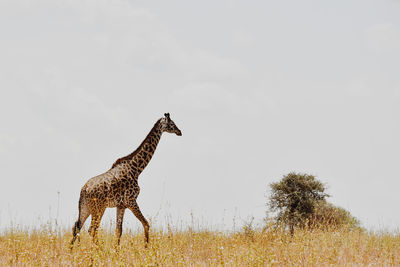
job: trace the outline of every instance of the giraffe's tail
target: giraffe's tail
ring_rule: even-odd
[[[75,223],[72,229],[73,237],[73,238],[71,241],[71,246],[72,246],[76,239],[84,223],[88,216],[86,209],[84,209],[84,197],[81,191],[78,207],[79,211],[78,219]]]
[[[72,229],[73,235],[74,237],[78,234],[81,227],[81,222],[80,224],[79,218],[75,223]]]

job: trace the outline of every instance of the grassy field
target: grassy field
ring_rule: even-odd
[[[135,233],[129,232],[123,234],[120,247],[116,247],[113,232],[99,231],[99,245],[94,245],[86,231],[81,233],[81,241],[71,250],[69,249],[70,231],[62,230],[49,230],[42,229],[28,231],[10,229],[0,234],[0,266],[125,266],[129,265],[144,266],[274,266],[400,266],[400,235],[396,234],[338,230],[334,231],[296,231],[293,237],[283,231],[272,229],[254,230],[250,229],[237,233],[225,233],[213,231],[151,231],[151,242],[146,249],[144,245],[143,235],[141,231]]]

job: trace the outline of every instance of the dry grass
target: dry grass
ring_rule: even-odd
[[[270,228],[262,230],[247,229],[243,232],[230,234],[212,231],[195,232],[191,231],[151,231],[151,242],[148,248],[144,247],[143,236],[142,232],[123,234],[120,248],[114,247],[114,234],[103,231],[99,233],[100,242],[98,246],[93,244],[85,231],[81,235],[81,240],[71,252],[68,245],[72,235],[69,231],[39,230],[29,231],[9,230],[0,234],[0,266],[126,266],[130,265],[141,266],[268,266],[276,265],[281,266],[400,266],[400,235],[385,233],[376,234],[359,231],[338,230],[334,231],[297,231],[293,237],[282,231]]]

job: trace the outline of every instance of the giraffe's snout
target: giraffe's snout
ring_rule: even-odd
[[[178,136],[182,136],[182,132],[178,129],[177,128],[176,135]]]

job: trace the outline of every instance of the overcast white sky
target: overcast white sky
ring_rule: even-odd
[[[131,152],[137,147],[159,117],[169,111],[184,136],[164,135],[152,160],[139,179],[141,190],[138,202],[144,214],[161,225],[170,220],[174,225],[189,223],[191,211],[202,225],[232,229],[234,216],[238,225],[253,215],[258,223],[265,216],[268,186],[292,170],[315,175],[328,186],[331,202],[347,209],[368,227],[375,229],[396,229],[400,224],[399,202],[400,167],[400,1],[391,0],[283,1],[186,1],[182,0],[158,1],[95,0],[91,1],[29,0],[1,0],[0,8],[0,227],[9,226],[11,222],[33,227],[55,217],[68,228],[76,220],[80,187],[91,177],[108,170],[116,159]],[[127,211],[125,227],[140,226],[132,214]],[[104,221],[115,220],[115,210],[106,213]],[[58,190],[60,194],[59,209],[57,202]]]

